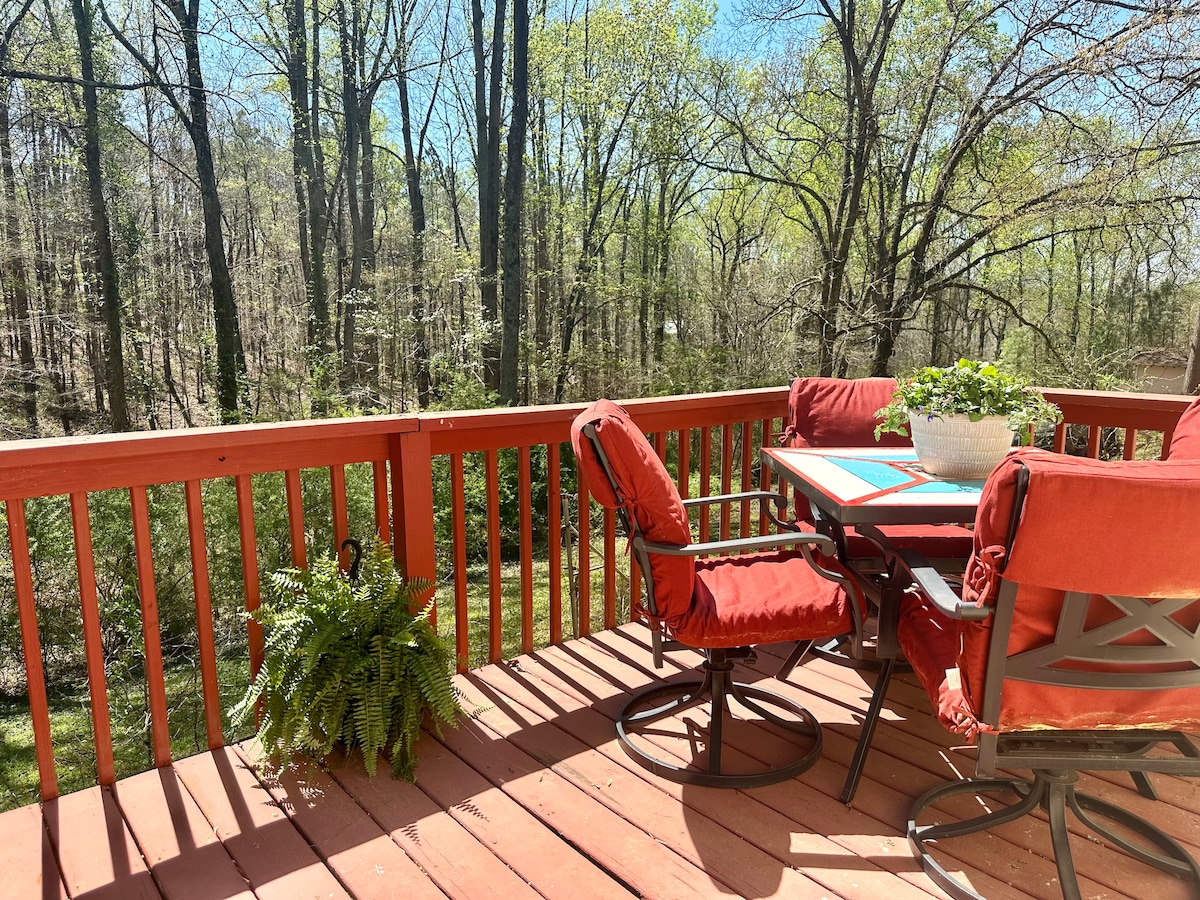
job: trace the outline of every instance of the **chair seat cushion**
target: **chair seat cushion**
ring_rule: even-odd
[[[792,640],[805,640],[839,635],[851,631],[852,625],[849,595],[842,586],[817,574],[802,555],[793,551],[784,551],[697,560],[692,604],[687,612],[668,623],[674,637],[690,646],[701,648],[728,647]]]
[[[904,525],[900,526],[881,526],[880,529],[897,549],[915,550],[930,560],[960,560],[964,563],[972,555],[974,534],[971,529],[957,525]],[[881,556],[880,551],[874,542],[850,528],[847,532],[847,551],[851,559]]]
[[[939,720],[948,730],[973,736],[977,725],[974,709],[963,691],[957,672],[959,643],[957,623],[937,611],[921,593],[911,593],[902,602],[897,629],[898,640],[905,656],[929,697]]]

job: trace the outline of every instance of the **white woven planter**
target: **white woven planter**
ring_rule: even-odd
[[[966,414],[954,414],[931,418],[909,411],[910,430],[917,457],[926,472],[943,477],[973,480],[985,478],[1000,462],[1012,446],[1014,433],[1007,425],[1006,417],[991,415],[973,423]]]

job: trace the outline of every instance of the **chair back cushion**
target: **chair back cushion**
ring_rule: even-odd
[[[645,436],[622,407],[606,399],[599,399],[577,416],[571,427],[571,441],[583,480],[592,496],[606,508],[624,508],[646,541],[686,546],[692,540],[686,511],[671,477]],[[673,620],[685,615],[690,607],[694,582],[695,562],[693,557],[674,557],[652,554],[650,558],[653,601],[656,616],[670,627]],[[596,436],[605,453],[611,472],[611,478],[602,463],[592,442],[582,431],[589,424],[594,425]],[[635,609],[636,616],[649,617],[645,609]]]
[[[1168,453],[1167,459],[1200,459],[1200,397],[1189,405],[1180,418],[1174,430],[1173,437]]]
[[[886,432],[876,441],[874,431],[879,421],[875,413],[890,402],[897,385],[894,378],[869,378],[852,380],[822,377],[800,377],[792,382],[789,397],[789,417],[780,441],[789,447],[858,447],[879,446],[888,447],[911,446],[911,440],[905,436]]]
[[[1107,462],[1036,451],[1018,451],[1001,464],[987,481],[976,520],[975,551],[967,570],[963,595],[967,602],[1016,604],[1006,650],[1010,672],[1023,652],[1024,680],[1004,679],[997,726],[1002,731],[1031,728],[1180,727],[1200,724],[1200,686],[1133,690],[1132,682],[1152,673],[1175,672],[1195,675],[1200,669],[1200,645],[1195,634],[1200,623],[1200,460]],[[963,624],[958,662],[964,689],[977,716],[982,713],[992,621]],[[1127,684],[1120,690],[1047,683],[1075,678],[1054,672],[1028,675],[1034,663],[1058,670],[1108,673]],[[1020,468],[1028,469],[1028,485],[1010,551],[1006,549]],[[1174,609],[1168,622],[1152,611],[1163,597],[1196,601]],[[1122,647],[1123,661],[1108,660],[1108,646]],[[1086,658],[1089,644],[1107,657],[1103,661]],[[1150,610],[1138,624],[1139,609]]]

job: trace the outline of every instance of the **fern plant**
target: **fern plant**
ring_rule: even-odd
[[[242,725],[261,715],[257,736],[263,747],[286,762],[298,754],[319,760],[329,755],[337,743],[360,749],[369,774],[375,775],[377,753],[388,752],[394,776],[412,781],[416,743],[424,714],[438,727],[454,721],[460,709],[451,678],[452,653],[430,625],[427,608],[414,615],[410,610],[419,597],[433,586],[426,580],[401,578],[386,546],[375,544],[363,558],[361,571],[353,579],[339,569],[336,557],[326,556],[306,570],[284,569],[271,574],[267,599],[250,615],[264,627],[264,664],[231,715]]]

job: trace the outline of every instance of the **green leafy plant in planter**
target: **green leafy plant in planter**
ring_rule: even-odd
[[[925,367],[899,382],[892,401],[875,415],[883,420],[876,428],[876,437],[885,432],[909,435],[910,413],[931,419],[960,414],[975,422],[993,416],[1005,417],[1008,428],[1019,435],[1023,443],[1028,443],[1030,426],[1042,422],[1059,423],[1063,418],[1058,408],[1015,377],[1000,373],[993,364],[963,359],[948,367]]]
[[[257,737],[265,749],[285,764],[298,754],[321,761],[339,744],[361,750],[366,769],[373,777],[379,751],[389,753],[393,775],[411,781],[416,760],[414,746],[426,713],[437,728],[454,722],[461,709],[451,679],[453,654],[429,624],[428,607],[414,615],[410,608],[433,585],[422,579],[405,580],[396,570],[387,546],[376,544],[346,574],[339,569],[337,557],[327,556],[314,562],[309,570],[284,569],[271,574],[268,595],[251,617],[264,627],[264,664],[231,715],[243,725],[260,715]]]
[[[1027,444],[1034,424],[1041,421],[1057,422],[1062,419],[1059,409],[1013,376],[1001,374],[992,364],[961,359],[953,367],[925,367],[899,383],[890,404],[876,413],[882,421],[876,428],[876,437],[888,430],[911,436],[920,466],[929,474],[949,478],[975,480],[985,478],[1003,459],[1012,446],[1014,431]]]

